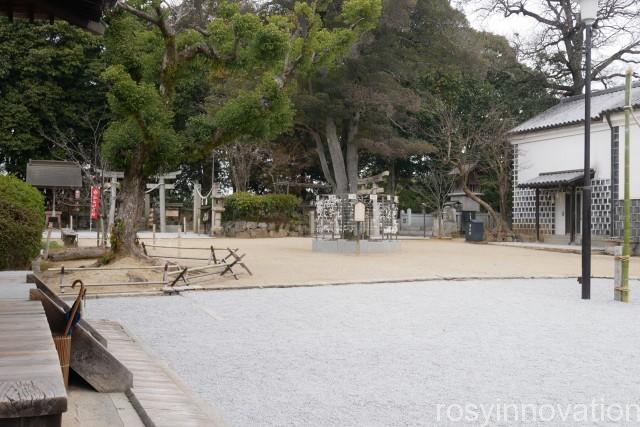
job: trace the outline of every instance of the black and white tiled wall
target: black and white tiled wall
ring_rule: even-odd
[[[591,222],[592,226],[592,234],[606,236],[610,234],[611,220],[611,187],[609,179],[594,179],[592,182],[592,218]]]
[[[523,189],[518,187],[518,147],[514,146],[513,199],[512,225],[514,232],[531,234],[535,232],[536,210],[535,189]],[[611,217],[612,207],[611,202],[612,188],[610,179],[593,179],[592,184],[592,234],[605,236],[611,233]],[[553,234],[555,230],[555,197],[557,190],[540,190],[540,234]],[[639,222],[636,231],[640,231],[640,199],[636,206],[636,216],[631,216]],[[635,212],[633,207],[631,212]]]
[[[513,231],[517,233],[526,233],[530,234],[535,233],[536,217],[536,211],[535,190],[515,187],[513,193]],[[553,191],[540,190],[540,234],[554,234],[554,229],[555,197]]]

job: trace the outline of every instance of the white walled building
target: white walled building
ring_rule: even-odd
[[[549,235],[555,235],[555,241],[578,241],[581,233],[581,189],[583,180],[584,126],[584,95],[564,99],[557,105],[523,123],[512,130],[510,139],[514,149],[513,228],[515,232],[532,236],[539,235],[540,240]],[[619,87],[592,93],[591,149],[592,189],[592,234],[595,239],[604,240],[621,236],[624,171],[624,87]],[[640,129],[632,120],[630,158],[631,164],[632,235],[636,241],[640,236]],[[631,103],[636,108],[640,107],[640,84],[635,84],[632,91]]]

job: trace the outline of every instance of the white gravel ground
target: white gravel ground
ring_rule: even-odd
[[[89,317],[119,320],[151,346],[190,386],[218,409],[231,426],[328,426],[481,425],[486,415],[491,416],[489,425],[613,425],[620,413],[617,405],[640,404],[640,284],[632,284],[632,304],[613,303],[611,281],[594,280],[591,301],[581,301],[576,280],[496,280],[492,281],[442,282],[246,290],[192,293],[176,297],[115,298],[86,301]],[[524,423],[505,405],[529,405]],[[503,417],[496,411],[503,405]]]

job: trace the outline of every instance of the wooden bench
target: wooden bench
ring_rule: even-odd
[[[132,373],[119,361],[110,352],[107,348],[107,341],[86,320],[81,319],[75,328],[72,336],[70,362],[70,368],[98,392],[126,392],[133,384]],[[69,311],[69,306],[57,296],[52,291],[39,277],[34,276],[36,286],[40,292],[40,298],[46,314],[50,330],[57,331],[62,331],[66,322],[65,312]]]
[[[6,301],[0,301],[0,427],[60,426],[62,413],[67,410],[67,396],[58,357],[43,306],[39,301]]]

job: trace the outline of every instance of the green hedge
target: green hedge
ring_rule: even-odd
[[[300,201],[296,196],[285,194],[279,194],[257,195],[251,193],[239,192],[231,195],[225,199],[225,205],[224,220],[268,221],[287,222],[297,218]]]
[[[32,259],[37,256],[40,252],[44,219],[44,200],[42,194],[32,186],[12,176],[0,176],[0,270],[28,268]]]

